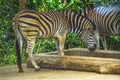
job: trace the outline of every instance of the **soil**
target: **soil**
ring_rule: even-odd
[[[64,70],[48,69],[41,69],[41,70],[36,72],[33,68],[27,68],[25,64],[23,65],[24,67],[24,72],[22,73],[18,73],[18,67],[16,65],[12,66],[8,66],[0,67],[0,80],[120,80],[120,75],[110,74],[102,74],[91,72],[75,71],[68,70]]]

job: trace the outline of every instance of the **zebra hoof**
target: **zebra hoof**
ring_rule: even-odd
[[[40,67],[39,67],[34,70],[36,71],[40,71]]]
[[[21,70],[20,68],[18,72],[21,73],[25,71],[21,68]]]

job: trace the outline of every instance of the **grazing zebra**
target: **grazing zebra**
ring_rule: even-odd
[[[97,47],[99,50],[99,35],[100,35],[102,43],[104,49],[107,50],[106,36],[109,36],[120,35],[120,6],[116,6],[112,7],[103,7],[95,8],[87,9],[81,12],[80,10],[80,13],[84,16],[85,16],[90,19],[94,22],[97,28],[97,32],[98,31],[96,34],[98,43],[97,42]]]
[[[88,19],[75,12],[69,11],[55,11],[43,12],[39,12],[31,10],[25,10],[20,12],[15,15],[13,25],[13,29],[15,33],[16,39],[16,48],[17,58],[19,70],[19,72],[23,72],[22,66],[21,63],[21,57],[20,53],[22,53],[22,48],[23,40],[26,44],[26,51],[27,55],[30,60],[32,64],[35,68],[35,70],[39,70],[41,68],[39,67],[38,67],[33,58],[32,54],[35,43],[36,38],[41,38],[39,39],[47,38],[45,39],[52,38],[55,40],[57,47],[59,55],[64,55],[64,45],[66,37],[66,34],[69,32],[77,33],[80,34],[83,41],[86,45],[90,51],[94,51],[96,48],[96,41],[94,33],[94,31],[96,28],[94,24]]]

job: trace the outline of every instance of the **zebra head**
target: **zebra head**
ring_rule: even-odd
[[[89,29],[85,29],[83,33],[81,34],[81,38],[82,40],[89,50],[90,51],[95,51],[95,50],[97,46],[97,40],[95,36],[95,32],[94,34],[95,30],[92,28],[87,28]]]

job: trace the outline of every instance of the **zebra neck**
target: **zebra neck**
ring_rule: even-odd
[[[71,28],[69,30],[70,33],[75,33],[81,35],[83,32],[82,28],[81,30],[80,27],[71,26]]]
[[[84,28],[84,27],[83,25],[85,25],[85,24],[83,24],[84,21],[83,20],[85,20],[85,18],[81,15],[81,13],[79,13],[79,11],[64,10],[64,11],[61,11],[66,17],[68,19],[68,23],[69,23],[69,31],[70,33],[77,33],[77,34],[81,34]],[[82,24],[81,24],[82,23]]]

